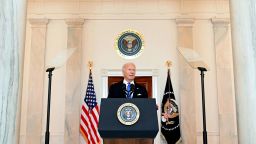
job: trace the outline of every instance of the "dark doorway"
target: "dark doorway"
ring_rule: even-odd
[[[150,98],[152,98],[152,76],[138,76],[135,78],[135,82],[139,84],[144,86],[147,90],[149,97]],[[111,84],[119,82],[119,81],[123,80],[123,77],[121,76],[109,76],[108,79],[108,88],[109,88]]]

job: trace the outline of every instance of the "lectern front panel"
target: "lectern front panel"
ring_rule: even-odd
[[[102,138],[154,138],[158,132],[158,125],[157,114],[156,103],[155,99],[142,98],[138,99],[115,98],[110,98],[104,99],[104,97],[101,101],[100,117],[99,122],[99,127],[98,129],[100,134]],[[140,114],[139,118],[135,124],[129,125],[122,124],[119,120],[117,116],[117,112],[119,107],[125,103],[131,103],[135,105],[136,105],[139,110]]]

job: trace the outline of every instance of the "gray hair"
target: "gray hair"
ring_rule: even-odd
[[[126,66],[131,65],[133,65],[136,69],[136,65],[134,63],[130,62],[126,63],[122,66],[122,72],[124,72],[124,71],[126,67]]]

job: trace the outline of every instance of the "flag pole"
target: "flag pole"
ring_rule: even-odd
[[[168,68],[169,70],[172,65],[172,61],[168,60],[167,59],[166,64]]]
[[[88,64],[90,72],[91,72],[93,64],[93,62],[92,61],[88,61]]]
[[[170,68],[172,65],[172,61],[168,60],[167,59],[166,63],[168,70],[168,74],[167,72],[168,76],[169,78],[170,76]],[[169,85],[168,89],[171,90],[171,86],[170,88],[171,84],[170,83],[172,82],[168,81],[168,87]],[[170,98],[170,97],[169,96],[169,98]]]

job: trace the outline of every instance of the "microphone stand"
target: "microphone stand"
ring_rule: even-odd
[[[52,75],[52,71],[56,68],[54,67],[50,68],[49,68],[45,71],[50,73],[48,75],[49,80],[48,85],[48,95],[47,110],[47,121],[46,125],[45,140],[45,144],[49,144],[50,134],[49,130],[50,118],[50,110],[51,94],[51,87]]]
[[[202,73],[200,74],[201,76],[201,81],[202,97],[202,104],[203,120],[203,144],[207,144],[207,138],[206,123],[206,119],[205,104],[205,98],[204,83],[204,72],[207,71],[206,68],[202,67],[198,67],[198,70]]]

